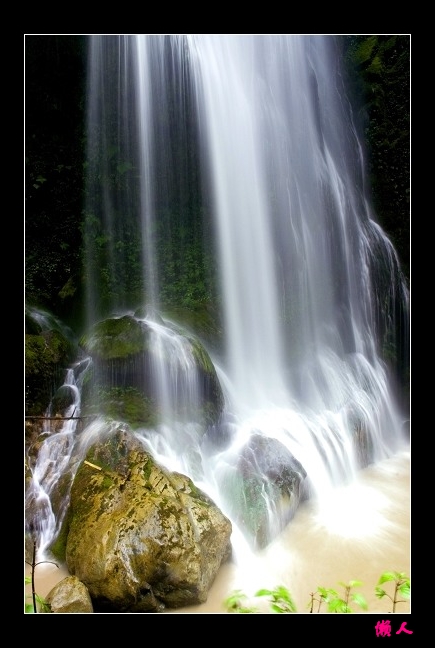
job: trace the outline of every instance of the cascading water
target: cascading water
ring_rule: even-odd
[[[350,479],[358,465],[356,435],[365,433],[375,461],[389,455],[403,443],[402,422],[380,352],[376,319],[380,304],[375,302],[377,267],[383,267],[398,291],[398,298],[406,312],[407,296],[392,246],[373,221],[364,187],[364,160],[339,81],[333,40],[321,37],[204,35],[188,37],[195,82],[204,151],[210,170],[213,210],[216,218],[226,331],[226,353],[224,364],[231,381],[231,406],[236,418],[236,442],[219,458],[226,478],[215,482],[218,493],[239,460],[235,447],[245,448],[254,434],[277,439],[302,463],[317,496],[327,497],[332,484]]]
[[[71,471],[74,464],[72,460],[77,438],[77,426],[81,411],[81,393],[83,382],[90,360],[86,358],[76,362],[74,366],[67,370],[63,386],[58,391],[58,395],[67,405],[64,410],[65,421],[58,421],[54,423],[57,427],[53,435],[52,404],[48,408],[41,435],[42,441],[38,455],[38,459],[32,470],[31,479],[26,489],[26,509],[28,513],[27,523],[32,536],[37,544],[38,555],[43,556],[48,551],[53,540],[59,533],[66,511],[65,502],[55,494],[61,482]],[[32,460],[28,458],[28,467],[32,466]],[[69,486],[69,477],[66,481],[66,491]],[[36,320],[40,316],[36,312]]]
[[[327,498],[333,487],[351,480],[360,466],[389,457],[408,443],[402,427],[407,415],[397,399],[395,374],[384,361],[383,348],[388,344],[407,357],[408,294],[393,247],[374,219],[365,185],[365,160],[342,82],[336,40],[329,36],[271,36],[227,35],[143,36],[91,37],[89,99],[89,176],[87,214],[89,326],[111,312],[131,314],[139,286],[149,310],[145,317],[133,316],[151,329],[154,349],[154,387],[162,418],[155,426],[139,428],[135,433],[163,464],[190,475],[232,519],[236,530],[256,500],[260,499],[264,518],[260,535],[249,523],[243,530],[253,548],[267,544],[289,520],[298,502],[298,486],[291,503],[275,490],[285,465],[300,477],[301,494]],[[186,404],[197,407],[200,395],[188,334],[153,314],[176,300],[173,291],[182,272],[200,267],[197,284],[206,284],[210,277],[203,262],[183,257],[183,241],[190,255],[212,231],[217,244],[204,252],[217,274],[210,279],[209,293],[216,287],[215,303],[222,305],[223,344],[210,350],[227,401],[220,420],[201,435],[197,423],[178,411],[180,387]],[[83,430],[74,448],[75,462],[104,426],[97,420]],[[56,470],[70,459],[71,450],[63,448]],[[34,482],[43,484],[49,498],[50,486],[35,470]],[[107,272],[101,273],[102,241]]]

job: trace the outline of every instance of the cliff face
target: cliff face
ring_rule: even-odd
[[[392,241],[401,262],[404,274],[409,280],[410,272],[410,93],[410,59],[411,37],[406,35],[370,35],[346,36],[343,40],[343,53],[348,74],[347,80],[351,99],[364,136],[370,184],[377,219]]]
[[[79,331],[83,323],[83,299],[86,276],[82,265],[85,254],[83,236],[85,215],[83,207],[86,190],[86,131],[85,124],[87,36],[38,35],[25,38],[26,62],[26,140],[25,145],[26,197],[25,210],[26,302],[48,308]],[[393,242],[402,264],[405,276],[409,277],[410,215],[410,35],[350,35],[337,37],[347,69],[346,86],[363,134],[376,217]],[[168,300],[179,306],[180,295],[189,295],[189,302],[184,305],[192,310],[202,307],[211,296],[204,268],[210,261],[195,239],[183,238],[182,255],[191,265],[190,272],[179,273],[180,266],[176,258],[168,264],[168,254],[181,249],[173,245],[164,230],[164,263],[162,268]],[[177,229],[180,215],[175,212],[167,215],[171,231]],[[128,173],[117,177],[121,189],[126,190]],[[199,207],[195,207],[195,227],[199,227]],[[140,267],[134,267],[134,273],[140,275]],[[138,241],[131,241],[132,252]],[[96,228],[95,238],[102,234]],[[103,301],[108,295],[100,294]],[[130,265],[129,274],[134,274]]]

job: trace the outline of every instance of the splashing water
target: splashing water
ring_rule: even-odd
[[[355,437],[364,433],[373,461],[383,459],[402,446],[402,414],[397,406],[386,367],[379,354],[376,321],[379,305],[373,297],[383,285],[373,285],[382,268],[392,280],[402,309],[407,310],[407,294],[391,244],[373,220],[364,186],[364,163],[360,145],[336,76],[336,54],[328,37],[187,36],[186,41],[192,67],[205,164],[210,171],[210,185],[219,246],[220,273],[226,331],[226,352],[223,362],[231,384],[229,409],[233,414],[234,437],[228,450],[203,460],[214,482],[217,499],[228,510],[220,495],[231,472],[237,469],[241,452],[255,433],[279,440],[306,469],[313,491],[327,500],[332,486],[352,480],[359,465]],[[280,519],[275,509],[270,520]]]
[[[67,370],[63,390],[69,392],[71,402],[64,412],[65,421],[61,425],[61,429],[55,433],[52,433],[49,420],[52,414],[51,406],[47,409],[43,432],[41,433],[42,442],[39,450],[36,465],[30,460],[31,479],[29,485],[26,489],[26,509],[28,513],[26,523],[37,545],[38,555],[44,557],[53,540],[59,532],[65,515],[68,496],[65,501],[58,500],[54,511],[52,496],[59,486],[59,481],[69,475],[72,469],[72,459],[76,438],[77,425],[81,410],[81,390],[86,370],[91,359],[87,358],[76,363],[74,367]],[[68,492],[68,484],[65,490]]]

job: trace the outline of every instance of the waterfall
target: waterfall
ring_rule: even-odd
[[[335,41],[331,37],[202,35],[186,37],[193,67],[204,158],[209,169],[213,208],[219,245],[219,259],[226,334],[225,368],[232,383],[231,404],[236,415],[239,444],[242,449],[254,433],[279,440],[306,469],[316,494],[327,498],[332,483],[353,478],[358,462],[353,436],[365,433],[375,461],[388,456],[403,444],[402,417],[385,363],[381,358],[381,332],[377,319],[387,303],[389,319],[399,303],[406,314],[408,295],[392,246],[374,219],[365,185],[365,161],[341,78]],[[235,466],[238,460],[234,445],[220,459],[228,478],[228,465]],[[388,276],[397,294],[390,301]],[[386,291],[378,304],[379,290]]]
[[[236,401],[245,400],[248,407],[266,402],[279,404],[284,390],[283,333],[281,329],[279,306],[279,286],[275,263],[276,251],[273,239],[273,215],[270,203],[272,195],[269,191],[266,173],[268,161],[264,146],[271,134],[263,124],[263,111],[262,82],[255,64],[255,39],[246,38],[204,36],[193,38],[190,44],[195,64],[195,76],[198,86],[198,110],[205,137],[205,153],[210,159],[213,200],[219,243],[223,298],[225,313],[228,370],[237,393]]]
[[[290,518],[288,503],[277,497],[273,477],[282,460],[273,454],[278,447],[306,483],[300,494],[328,498],[336,485],[352,480],[361,465],[386,459],[409,442],[403,428],[408,415],[398,395],[396,373],[386,360],[385,348],[390,345],[399,360],[407,355],[408,293],[395,250],[375,218],[367,185],[364,149],[346,92],[335,36],[264,35],[145,35],[89,37],[88,176],[86,215],[88,313],[89,325],[111,313],[133,312],[138,302],[148,305],[146,318],[155,336],[156,361],[155,376],[161,407],[172,416],[153,429],[142,429],[136,433],[164,464],[191,475],[231,518],[238,534],[241,465],[257,473],[267,517],[266,542],[280,531]],[[212,297],[223,333],[221,344],[209,349],[227,401],[221,420],[200,439],[189,421],[180,421],[174,409],[172,375],[159,362],[159,347],[169,344],[183,365],[190,399],[198,398],[197,384],[189,373],[194,364],[180,339],[186,339],[169,317],[160,320],[152,314],[180,301],[188,308],[193,297],[183,292],[184,278],[198,273],[196,289]],[[82,437],[94,438],[97,422]],[[189,439],[184,453],[176,439]],[[216,443],[216,435],[228,442]]]
[[[53,413],[51,404],[46,413],[47,419],[44,423],[41,446],[38,455],[37,462],[32,471],[32,477],[26,491],[26,508],[28,512],[27,524],[37,545],[39,555],[43,556],[48,549],[59,532],[66,512],[66,504],[70,498],[67,494],[64,502],[59,494],[55,495],[60,483],[65,480],[65,490],[69,495],[69,474],[72,470],[73,463],[72,459],[77,437],[77,426],[81,411],[81,393],[83,382],[89,363],[89,358],[84,358],[66,371],[65,379],[61,390],[63,397],[70,401],[64,412],[65,420],[58,422],[58,429],[53,433],[49,420]],[[29,460],[29,467],[33,462]]]

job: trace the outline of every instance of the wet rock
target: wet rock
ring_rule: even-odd
[[[293,516],[299,504],[301,495],[301,487],[307,475],[303,467],[283,444],[276,439],[264,437],[260,434],[253,434],[241,452],[238,460],[225,482],[225,492],[224,497],[235,520],[244,532],[253,549],[264,548],[280,533]]]
[[[50,612],[55,613],[94,613],[91,597],[87,588],[76,576],[68,576],[55,585],[45,598],[45,601],[50,608]]]
[[[93,445],[75,477],[71,491],[70,522],[66,545],[66,561],[69,572],[81,580],[89,590],[96,611],[139,612],[159,612],[164,606],[173,608],[205,602],[210,588],[221,565],[230,555],[231,523],[208,496],[195,486],[189,478],[178,473],[171,473],[157,464],[132,433],[118,431],[103,443]]]
[[[145,426],[154,427],[160,420],[161,383],[165,383],[165,399],[170,408],[168,417],[179,420],[201,422],[206,426],[216,421],[222,412],[224,399],[215,368],[205,348],[197,338],[162,320],[148,322],[131,315],[106,319],[94,325],[80,340],[80,347],[92,357],[92,366],[82,393],[84,412],[89,414],[103,413],[113,418],[123,420],[135,427]]]

